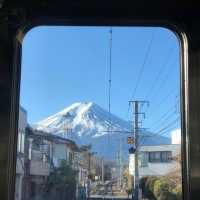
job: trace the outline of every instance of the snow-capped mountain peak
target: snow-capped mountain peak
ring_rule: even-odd
[[[55,134],[63,135],[66,131],[67,130],[71,129],[74,135],[78,136],[89,135],[93,137],[97,137],[102,135],[107,134],[106,131],[110,125],[112,128],[112,130],[129,130],[129,126],[128,122],[125,121],[112,114],[109,117],[109,113],[105,110],[96,104],[92,102],[79,102],[73,104],[59,112],[39,122],[35,125],[36,129],[41,129],[49,132],[53,132]],[[110,120],[111,117],[111,122]]]
[[[119,141],[126,141],[127,137],[127,131],[131,130],[130,124],[126,121],[112,114],[110,116],[109,112],[102,108],[98,105],[92,102],[78,102],[73,104],[59,112],[41,121],[34,125],[33,124],[33,128],[66,138],[74,140],[78,145],[91,144],[93,151],[97,152],[101,155],[103,155],[107,157],[114,158],[119,147]],[[160,136],[148,137],[142,142],[146,145],[161,144],[170,144],[170,139],[166,137]],[[127,144],[124,144],[124,151],[127,157],[128,153],[128,149]],[[107,132],[108,128],[114,132]],[[146,134],[145,132],[141,134]]]

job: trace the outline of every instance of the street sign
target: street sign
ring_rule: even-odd
[[[129,144],[133,144],[134,142],[134,138],[132,137],[128,137],[127,140],[128,145]]]

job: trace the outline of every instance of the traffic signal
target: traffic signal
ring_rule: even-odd
[[[130,147],[132,148],[129,148],[129,154],[134,154],[136,150],[134,147]]]

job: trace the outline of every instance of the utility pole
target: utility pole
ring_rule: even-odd
[[[120,180],[119,182],[120,184],[119,183],[120,187],[120,191],[122,188],[122,148],[121,139],[120,137],[119,151],[119,164],[120,174],[120,178],[119,176]]]
[[[139,112],[139,109],[140,105],[146,104],[150,104],[146,101],[128,101],[130,102],[128,103],[133,105],[133,111],[134,125],[133,130],[134,144],[133,148],[135,149],[135,165],[134,182],[134,200],[139,200],[139,175],[138,160],[138,156],[139,150],[138,152],[139,140],[139,115],[143,115],[145,118],[145,113],[143,113]]]
[[[91,188],[90,188],[91,174],[91,160],[93,155],[97,154],[97,152],[88,152],[88,172],[87,187],[87,195],[89,200],[90,198],[90,192]]]
[[[102,156],[102,183],[104,183],[104,158]]]

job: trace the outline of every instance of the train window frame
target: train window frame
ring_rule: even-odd
[[[181,126],[182,134],[181,138],[182,167],[182,177],[183,199],[188,199],[189,191],[189,167],[188,163],[189,157],[187,149],[189,149],[188,145],[188,53],[187,49],[188,47],[188,42],[186,34],[180,27],[179,25],[175,25],[172,23],[164,21],[154,22],[156,21],[149,22],[147,23],[139,21],[132,21],[120,20],[120,24],[118,20],[108,20],[102,21],[102,20],[94,22],[89,20],[78,20],[69,19],[65,20],[61,19],[52,18],[47,20],[41,20],[27,24],[23,24],[15,36],[15,50],[14,54],[15,60],[13,64],[14,68],[13,74],[12,101],[12,117],[11,121],[12,127],[12,131],[16,137],[10,137],[10,144],[13,146],[10,150],[10,156],[12,159],[9,163],[9,179],[10,189],[11,195],[14,195],[15,181],[15,168],[16,156],[17,136],[18,134],[16,121],[18,121],[19,103],[20,84],[21,66],[21,60],[22,42],[25,35],[29,30],[38,26],[120,26],[124,26],[151,27],[160,27],[168,29],[174,33],[177,37],[179,41],[180,49],[180,80],[181,86],[180,97],[181,101],[180,105],[181,109]]]

